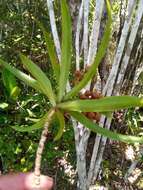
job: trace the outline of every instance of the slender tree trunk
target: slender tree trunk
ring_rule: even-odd
[[[61,50],[59,38],[56,25],[55,16],[54,11],[53,4],[52,0],[47,0],[47,4],[50,18],[51,29],[52,31],[54,42],[56,49],[57,55],[60,62],[61,59]]]

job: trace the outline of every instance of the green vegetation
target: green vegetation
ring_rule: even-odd
[[[18,17],[17,23],[12,27],[13,29],[7,36],[5,34],[3,43],[0,44],[2,48],[2,55],[0,59],[0,88],[2,92],[0,99],[0,155],[3,165],[4,172],[15,171],[29,171],[33,169],[33,165],[35,158],[35,154],[39,141],[41,132],[52,109],[54,113],[49,131],[48,142],[45,147],[42,164],[43,169],[45,163],[49,165],[47,168],[56,163],[56,159],[64,157],[75,165],[75,159],[69,159],[75,155],[75,151],[72,125],[70,119],[70,115],[93,132],[103,135],[108,138],[119,141],[131,144],[138,143],[143,143],[143,137],[137,124],[142,119],[140,115],[133,114],[132,110],[127,116],[127,122],[129,127],[129,131],[132,135],[124,135],[102,128],[96,123],[84,116],[83,112],[99,112],[106,116],[117,110],[138,107],[143,107],[143,99],[135,96],[122,96],[104,97],[99,100],[79,100],[79,91],[84,88],[96,73],[99,65],[101,61],[104,57],[110,41],[112,20],[111,15],[111,8],[108,0],[106,2],[107,13],[108,17],[104,33],[96,56],[91,66],[80,82],[76,85],[68,92],[66,92],[67,83],[74,77],[71,71],[71,60],[73,55],[72,46],[72,34],[71,19],[68,7],[65,0],[61,0],[62,30],[62,49],[61,60],[59,63],[56,53],[53,41],[49,32],[45,26],[44,19],[37,18],[37,14],[30,16],[36,12],[28,13],[24,12],[26,24],[22,32],[20,23],[22,22],[22,16],[18,15],[17,9],[12,11],[11,16],[7,12],[6,20],[8,23]],[[30,43],[26,38],[28,29],[33,26],[38,30],[31,31],[32,37]],[[27,17],[32,19],[32,25],[27,22]],[[17,51],[20,52],[20,60],[17,56]],[[14,34],[14,30],[19,26],[16,34]],[[37,10],[39,7],[38,2],[36,2]],[[137,132],[133,132],[135,127]],[[69,153],[65,156],[65,152]],[[25,56],[27,54],[30,58]],[[67,118],[64,116],[68,114]],[[134,125],[131,124],[133,120]]]
[[[36,88],[34,89],[39,90],[47,96],[49,100],[53,107],[49,110],[52,110],[56,113],[57,108],[59,113],[58,118],[60,120],[60,124],[64,124],[63,120],[64,116],[62,116],[62,109],[68,112],[68,110],[72,111],[85,112],[85,110],[92,112],[109,112],[114,111],[118,109],[133,107],[143,107],[143,100],[139,98],[135,97],[113,97],[101,98],[103,99],[98,101],[96,100],[77,100],[73,102],[68,102],[60,104],[59,102],[63,102],[63,99],[71,98],[75,95],[91,80],[94,75],[101,60],[105,54],[105,51],[107,47],[109,42],[111,23],[111,10],[109,2],[107,0],[107,5],[108,19],[106,28],[99,50],[95,58],[95,60],[91,67],[87,72],[81,81],[71,91],[72,93],[69,92],[67,96],[64,94],[66,86],[68,79],[69,72],[71,59],[71,45],[68,44],[72,44],[71,39],[71,27],[69,11],[65,1],[61,1],[62,21],[62,27],[64,32],[62,46],[62,57],[60,65],[59,87],[58,88],[58,98],[54,93],[50,81],[40,68],[29,59],[25,56],[21,54],[20,57],[23,64],[31,74],[34,78],[28,78],[28,76],[23,79],[25,73],[19,74],[18,78],[25,82],[30,86]],[[7,63],[0,59],[0,65],[4,67],[14,74],[17,78],[17,74],[22,72],[16,69],[17,73],[14,72],[14,68],[7,64]],[[44,123],[48,119],[49,114],[45,115],[38,123],[33,125],[32,129],[38,129],[41,124],[42,127]],[[130,140],[132,137],[132,141],[128,141],[133,143],[138,142],[142,142],[142,138],[139,139],[129,136]],[[104,133],[104,135],[111,138],[110,131],[106,130]],[[21,129],[22,132],[31,130],[28,126],[26,130]],[[122,141],[122,138],[116,138],[114,135],[114,139]],[[60,126],[59,133],[62,134],[61,129],[65,128]],[[85,126],[89,124],[87,121]],[[17,129],[20,131],[17,127],[12,128]],[[54,70],[57,67],[53,67]],[[53,72],[57,74],[57,71]],[[56,103],[57,99],[59,101]],[[89,110],[87,109],[89,105]],[[100,133],[100,130],[97,131]],[[66,106],[62,105],[66,104]],[[81,118],[82,121],[82,115]],[[33,85],[34,82],[34,87]]]

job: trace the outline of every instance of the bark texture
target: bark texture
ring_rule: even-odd
[[[42,155],[44,148],[45,143],[47,138],[48,130],[50,124],[52,120],[52,118],[55,112],[55,110],[51,110],[50,112],[49,110],[49,113],[45,122],[44,128],[42,132],[41,136],[37,150],[35,162],[34,176],[35,178],[34,180],[35,184],[36,188],[35,186],[36,190],[38,188],[40,188],[40,179],[41,171],[40,173],[41,163]]]

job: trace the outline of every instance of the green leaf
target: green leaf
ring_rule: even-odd
[[[56,104],[55,100],[55,96],[53,92],[51,84],[49,80],[42,70],[35,64],[32,61],[22,54],[21,53],[20,57],[23,64],[38,82],[41,90],[45,93],[43,94],[46,94],[50,101],[53,106],[57,105]]]
[[[0,109],[4,109],[8,108],[9,105],[7,103],[3,102],[4,103],[0,103]]]
[[[18,125],[14,126],[9,126],[12,128],[17,131],[22,132],[31,132],[31,131],[39,129],[44,127],[45,122],[47,117],[48,117],[48,114],[49,112],[45,114],[38,122],[33,125],[29,126],[16,126]]]
[[[64,131],[65,125],[65,120],[63,115],[58,109],[56,112],[56,115],[59,121],[59,125],[60,124],[58,132],[54,139],[54,141],[55,141],[59,140],[62,136]]]
[[[69,74],[70,70],[71,61],[72,51],[72,34],[71,23],[71,19],[68,6],[67,5],[66,0],[61,0],[61,4],[62,22],[62,49],[61,60],[61,64],[59,84],[58,101],[60,102],[62,99],[64,95],[66,87]]]
[[[93,77],[96,74],[97,70],[97,69],[105,54],[110,41],[111,27],[112,21],[111,12],[111,8],[110,4],[108,0],[106,0],[107,9],[108,17],[108,18],[104,34],[102,39],[97,53],[93,63],[89,69],[87,73],[86,72],[82,80],[68,93],[67,94],[64,99],[65,100],[67,100],[72,97],[77,95],[80,90],[85,86],[87,85],[87,84]]]
[[[71,115],[82,124],[89,129],[94,132],[104,136],[113,140],[119,141],[127,143],[143,143],[143,137],[139,137],[127,135],[123,135],[118,133],[113,132],[105,128],[100,127],[99,125],[94,123],[88,119],[82,114],[77,112],[70,112]]]
[[[37,23],[41,30],[42,30],[46,44],[48,53],[50,58],[54,73],[56,77],[57,82],[59,82],[60,68],[60,64],[59,66],[58,60],[55,49],[53,41],[50,35],[46,30],[43,25],[43,24],[36,20]]]
[[[13,98],[11,99],[16,100],[18,97],[21,91],[21,89],[17,86],[15,86],[12,90],[10,94],[10,98]]]
[[[13,67],[6,62],[1,59],[0,60],[0,65],[1,65],[8,70],[15,76],[19,79],[21,80],[29,86],[37,90],[38,90],[42,91],[41,90],[37,81],[31,77],[19,70]]]
[[[136,107],[143,107],[143,98],[140,98],[132,96],[112,96],[110,97],[105,97],[101,99],[95,100],[80,100],[70,101],[58,104],[57,107],[59,107],[61,109],[73,111],[84,112],[110,112],[121,109]]]
[[[5,87],[8,93],[9,97],[13,99],[14,100],[16,100],[17,99],[19,94],[20,94],[20,89],[17,85],[15,77],[8,69],[4,68],[2,74],[2,79]]]

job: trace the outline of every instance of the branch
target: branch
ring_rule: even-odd
[[[41,136],[37,150],[35,162],[34,177],[35,179],[34,180],[36,187],[40,187],[40,179],[41,171],[40,173],[41,163],[42,155],[45,144],[47,138],[48,130],[50,124],[52,120],[52,118],[55,112],[56,111],[51,109],[49,112],[47,119],[47,121],[45,123],[44,128],[42,132]]]

